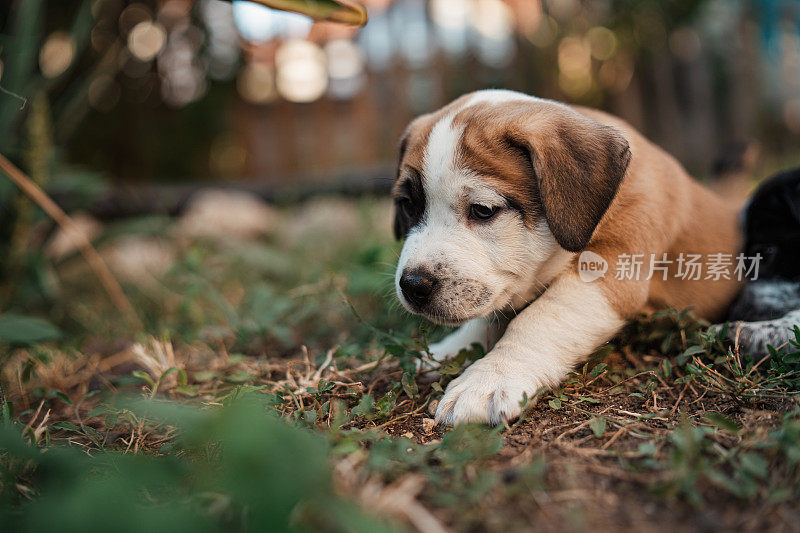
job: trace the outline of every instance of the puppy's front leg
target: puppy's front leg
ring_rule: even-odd
[[[586,283],[570,272],[557,279],[543,294],[510,322],[504,335],[487,355],[466,369],[462,375],[450,383],[437,409],[436,418],[438,422],[456,424],[470,422],[499,424],[515,418],[521,413],[523,394],[530,398],[540,387],[556,387],[576,364],[588,356],[594,349],[611,338],[625,322],[609,303],[601,287],[602,280]]]

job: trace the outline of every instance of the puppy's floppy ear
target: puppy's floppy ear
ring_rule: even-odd
[[[562,248],[572,252],[579,252],[587,246],[595,229],[613,200],[627,169],[631,156],[628,143],[622,135],[614,129],[600,124],[578,113],[570,112],[568,116],[560,116],[543,124],[513,128],[509,133],[509,140],[519,148],[527,151],[535,175],[536,185],[548,225],[556,240]]]
[[[396,204],[394,206],[394,220],[393,225],[394,235],[397,240],[404,239],[410,229],[409,226],[408,219],[404,215]],[[400,169],[408,144],[408,131],[406,131],[400,140],[399,149],[399,154],[396,172],[395,173],[395,184],[399,177]]]

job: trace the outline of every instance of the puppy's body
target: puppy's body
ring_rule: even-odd
[[[724,279],[682,280],[680,258],[689,254],[736,256],[741,246],[737,211],[691,179],[680,164],[619,119],[595,110],[577,108],[508,91],[484,91],[464,96],[439,111],[413,121],[404,138],[394,193],[398,208],[395,225],[397,235],[406,239],[397,270],[398,297],[408,309],[442,323],[466,325],[431,349],[436,359],[452,355],[472,342],[490,343],[494,316],[514,317],[487,355],[450,384],[438,408],[437,420],[457,423],[469,421],[497,423],[518,416],[523,395],[531,396],[542,386],[556,386],[576,364],[609,339],[637,312],[672,306],[680,309],[693,305],[696,313],[710,320],[720,319],[741,287],[735,276]],[[592,252],[608,262],[606,274],[592,282],[582,281],[578,269],[580,252]],[[639,273],[628,267],[628,275],[616,275],[632,257],[642,260]],[[661,261],[662,268],[651,269],[651,257]]]
[[[670,306],[679,310],[693,305],[695,314],[711,321],[723,319],[730,304],[742,286],[734,275],[730,279],[706,280],[682,279],[678,272],[679,258],[691,254],[707,257],[720,253],[734,257],[741,251],[742,242],[738,207],[725,201],[693,179],[673,157],[646,139],[625,122],[600,111],[578,108],[580,113],[600,123],[612,126],[628,140],[632,155],[626,176],[621,184],[616,198],[601,221],[588,248],[611,260],[632,250],[649,258],[652,253],[658,258],[667,253],[667,273],[654,272],[649,283],[632,284],[626,280],[606,279],[609,298],[619,301],[616,308],[628,318],[640,311],[652,311]]]

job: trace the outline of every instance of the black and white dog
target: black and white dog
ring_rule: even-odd
[[[786,345],[789,340],[794,338],[793,327],[800,324],[800,168],[776,175],[765,182],[754,194],[742,211],[745,239],[745,254],[752,257],[758,254],[762,257],[758,279],[748,282],[741,294],[730,310],[728,319],[733,323],[728,334],[732,341],[738,337],[739,348],[742,352],[766,356],[768,344],[778,349]]]

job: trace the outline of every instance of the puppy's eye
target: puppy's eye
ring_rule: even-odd
[[[409,198],[403,198],[399,198],[396,203],[398,209],[406,216],[412,216],[412,204]]]
[[[499,208],[497,207],[490,207],[478,204],[472,204],[470,207],[470,217],[476,220],[483,221],[487,221],[494,217],[494,215],[498,212]]]

